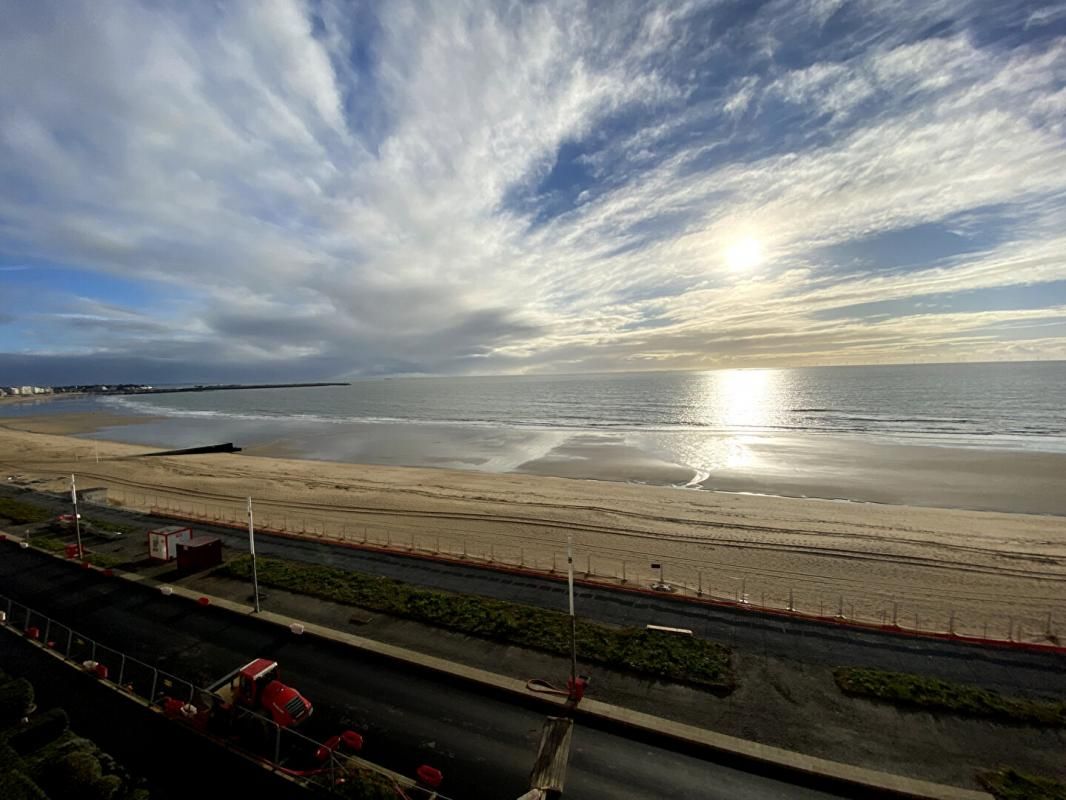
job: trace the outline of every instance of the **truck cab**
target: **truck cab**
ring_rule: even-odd
[[[277,662],[260,658],[249,663],[220,681],[213,689],[225,702],[266,712],[279,727],[285,728],[297,725],[312,714],[312,705],[296,690],[279,681],[279,668]]]

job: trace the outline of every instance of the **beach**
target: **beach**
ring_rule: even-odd
[[[684,591],[761,605],[885,622],[893,615],[901,625],[1040,641],[1066,624],[1066,527],[1060,516],[793,498],[540,475],[338,463],[247,454],[142,458],[151,447],[71,437],[76,431],[146,421],[94,414],[5,419],[0,427],[0,464],[7,483],[54,491],[68,490],[70,473],[78,475],[79,487],[107,486],[110,499],[134,509],[165,508],[188,515],[242,521],[247,496],[254,497],[258,525],[313,536],[337,537],[543,570],[559,569],[565,562],[566,535],[572,534],[579,573],[610,582],[645,585],[659,578],[651,564],[662,564],[665,579]],[[1037,461],[1026,469],[1063,475],[1055,455],[1032,454]]]

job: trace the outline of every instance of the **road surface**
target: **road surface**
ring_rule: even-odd
[[[367,739],[366,756],[409,776],[420,763],[429,763],[444,771],[443,792],[454,798],[510,798],[525,792],[544,714],[503,699],[333,644],[291,634],[253,619],[194,604],[71,565],[36,552],[5,546],[0,564],[0,592],[131,655],[201,685],[258,655],[279,660],[286,679],[316,703],[313,732],[322,738],[345,726],[363,731]],[[576,727],[565,796],[570,799],[717,798],[739,800],[774,798],[827,798],[831,795],[748,773],[593,728]]]

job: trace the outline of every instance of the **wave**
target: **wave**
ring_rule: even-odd
[[[900,417],[856,417],[817,424],[716,425],[686,422],[641,422],[584,418],[542,419],[477,419],[450,417],[405,417],[397,416],[275,412],[260,410],[238,411],[188,409],[125,397],[105,397],[98,400],[103,405],[120,408],[129,413],[192,420],[229,420],[238,422],[307,425],[389,425],[459,427],[478,429],[548,431],[601,434],[666,435],[692,433],[713,436],[763,436],[799,434],[831,435],[893,443],[983,448],[1066,451],[1066,429],[1046,426],[1016,426],[993,430],[962,418]]]

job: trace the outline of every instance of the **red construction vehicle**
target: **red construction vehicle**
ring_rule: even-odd
[[[311,703],[296,690],[280,682],[278,662],[259,658],[232,672],[208,688],[226,703],[264,712],[281,728],[293,727],[309,717],[313,711]]]

